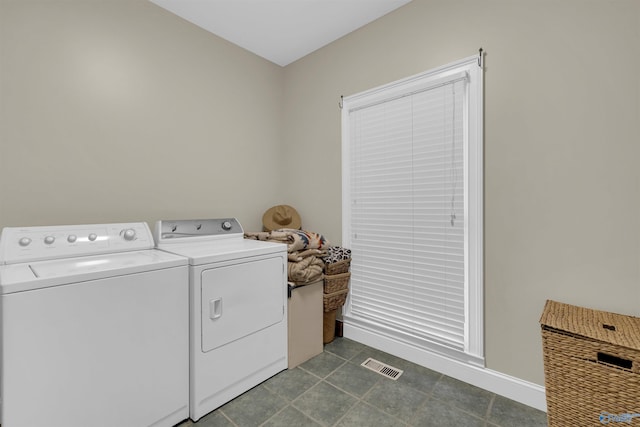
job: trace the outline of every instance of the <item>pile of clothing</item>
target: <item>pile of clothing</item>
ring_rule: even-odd
[[[328,255],[329,242],[320,234],[308,231],[296,229],[285,229],[261,232],[245,232],[245,238],[257,240],[283,243],[287,244],[288,258],[288,280],[297,286],[303,285],[322,280],[324,276],[323,272],[324,266],[323,257]]]

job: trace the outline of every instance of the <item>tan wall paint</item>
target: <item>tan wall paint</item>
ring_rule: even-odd
[[[544,383],[538,321],[545,300],[549,298],[592,307],[640,315],[640,197],[639,137],[640,1],[563,0],[525,1],[501,0],[415,0],[408,5],[285,68],[285,141],[289,176],[306,178],[288,180],[289,191],[306,224],[324,232],[334,243],[341,240],[340,149],[340,114],[337,104],[340,95],[349,95],[475,54],[480,47],[485,48],[485,275],[486,361],[489,368],[533,382]]]
[[[279,157],[282,129],[283,69],[196,27],[145,0],[54,1],[2,0],[0,7],[0,120],[0,226],[92,223],[147,220],[152,227],[155,219],[237,216],[246,229],[259,229],[262,214],[278,196],[279,177],[275,165]]]
[[[290,203],[300,211],[305,228],[322,232],[336,244],[341,241],[340,120],[337,99],[474,54],[481,45],[486,51],[485,98],[485,265],[486,355],[488,368],[542,384],[542,367],[538,320],[545,298],[640,315],[640,169],[636,165],[639,157],[640,105],[640,3],[634,0],[516,0],[418,0],[282,69],[197,28],[146,1],[70,1],[2,0],[0,4],[0,226],[125,221],[237,215],[248,230],[259,228],[261,213],[274,203]]]

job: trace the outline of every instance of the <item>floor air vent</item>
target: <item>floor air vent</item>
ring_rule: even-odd
[[[363,366],[386,377],[391,379],[396,380],[400,377],[403,371],[391,366],[390,366],[371,358],[369,358],[360,365]]]

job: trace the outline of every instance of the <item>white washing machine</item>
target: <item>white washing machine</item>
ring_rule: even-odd
[[[154,249],[153,237],[146,223],[4,228],[0,240],[0,290],[1,334],[0,385],[1,409],[0,422],[3,427],[172,426],[188,417],[188,267],[184,258]]]
[[[279,372],[287,368],[287,296],[286,245],[244,239],[242,227],[235,218],[222,219],[159,221],[155,229],[156,245],[160,249],[184,256],[189,259],[190,315],[190,417],[196,421],[206,414]]]

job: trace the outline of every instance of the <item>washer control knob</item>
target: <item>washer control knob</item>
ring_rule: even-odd
[[[125,229],[127,230],[123,230],[122,237],[127,241],[131,241],[135,239],[136,235],[136,233],[134,229]]]
[[[67,241],[70,243],[75,243],[77,240],[77,236],[73,234],[72,234],[67,237]]]
[[[48,245],[50,245],[54,243],[55,241],[55,237],[50,235],[44,238],[44,243]]]
[[[32,241],[32,239],[27,237],[24,237],[18,240],[20,241],[18,242],[20,246],[25,247],[29,245]]]
[[[224,221],[221,226],[223,230],[227,231],[231,230],[232,226],[231,222],[229,221]]]
[[[97,238],[97,234],[93,233],[91,233],[88,235],[88,239],[91,241],[95,241]]]

